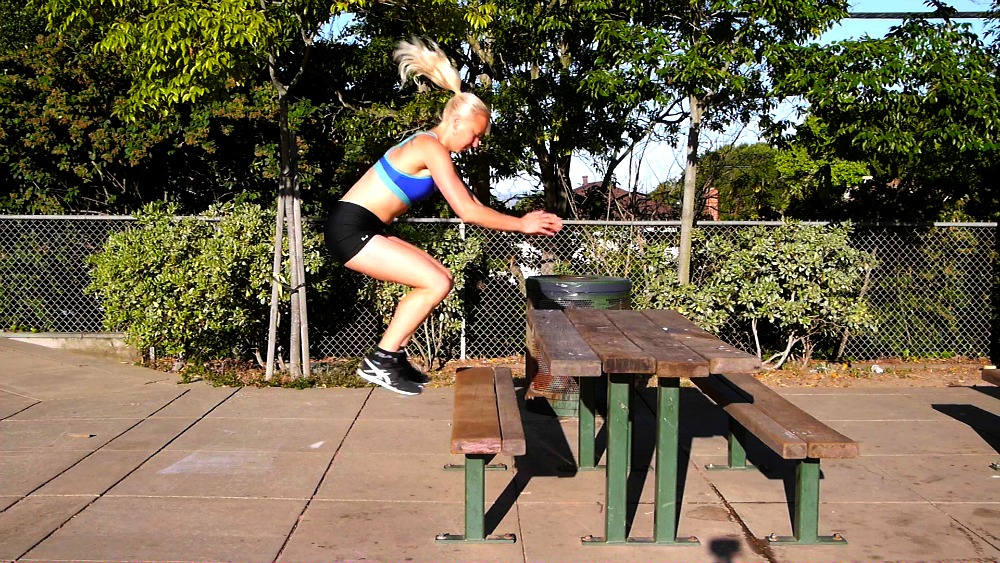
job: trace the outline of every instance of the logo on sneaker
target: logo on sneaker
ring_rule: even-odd
[[[409,395],[415,395],[420,394],[421,388],[416,384],[407,380],[400,375],[398,368],[391,366],[387,366],[381,367],[369,358],[363,358],[363,365],[357,369],[357,374],[362,378],[370,382],[400,394]]]
[[[365,357],[364,361],[368,368],[364,372],[363,377],[368,380],[383,386],[390,386],[392,382],[391,381],[389,372],[378,367]]]

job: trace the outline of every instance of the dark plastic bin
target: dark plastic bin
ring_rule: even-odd
[[[626,278],[599,276],[581,276],[551,275],[526,278],[525,283],[528,307],[539,309],[571,309],[578,308],[601,309],[631,309],[631,281]],[[576,378],[552,376],[545,366],[539,365],[535,360],[534,343],[529,343],[527,377],[529,385],[526,395],[526,405],[529,410],[551,414],[561,417],[574,417],[578,416],[579,385]]]

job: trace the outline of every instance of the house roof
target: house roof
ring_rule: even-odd
[[[573,190],[576,207],[582,210],[584,215],[593,215],[595,211],[601,212],[601,217],[587,217],[597,219],[602,219],[608,216],[608,210],[610,202],[610,217],[615,219],[628,220],[675,219],[677,214],[672,206],[660,203],[639,192],[627,191],[612,185],[610,190],[602,189],[602,182],[586,182]]]

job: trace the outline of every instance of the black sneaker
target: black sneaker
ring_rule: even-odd
[[[430,377],[426,374],[411,364],[408,360],[404,358],[401,363],[401,366],[403,370],[403,376],[407,379],[421,386],[423,386],[430,382]]]
[[[422,388],[405,376],[406,370],[403,366],[384,363],[370,355],[362,359],[357,371],[358,375],[365,380],[400,394],[407,395],[417,395],[421,393]]]

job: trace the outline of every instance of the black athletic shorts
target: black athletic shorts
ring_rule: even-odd
[[[376,235],[383,234],[387,226],[382,220],[366,208],[351,202],[339,201],[334,204],[326,223],[325,230],[325,243],[328,250],[334,259],[343,264],[347,262],[360,252],[363,247]]]

